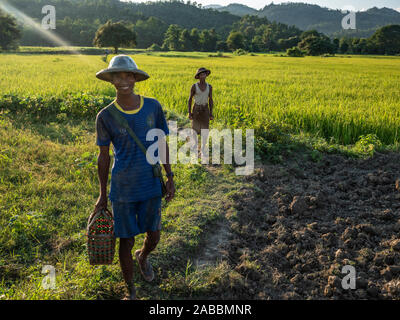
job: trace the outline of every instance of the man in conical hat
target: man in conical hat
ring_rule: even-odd
[[[154,277],[153,269],[147,257],[156,247],[160,239],[161,221],[161,184],[159,179],[153,175],[153,168],[147,160],[145,155],[125,129],[118,124],[106,106],[98,113],[96,119],[96,143],[100,149],[98,160],[98,172],[100,184],[100,195],[95,206],[95,211],[107,207],[107,182],[110,164],[109,145],[113,143],[114,163],[112,169],[111,186],[109,196],[111,202],[114,219],[114,236],[120,239],[119,256],[121,269],[129,292],[128,299],[136,299],[136,291],[133,281],[133,266],[132,249],[137,235],[147,233],[142,249],[134,252],[141,272],[146,281],[152,281]],[[137,82],[146,80],[150,77],[146,72],[139,69],[133,59],[126,55],[119,55],[112,58],[107,68],[100,71],[95,75],[98,79],[109,82],[114,85],[116,92],[116,98],[113,103],[127,122],[146,149],[155,142],[145,140],[148,131],[155,128],[161,129],[168,136],[169,131],[160,102],[153,98],[145,97],[134,93],[134,87]],[[172,171],[169,162],[169,149],[164,137],[161,143],[165,143],[166,151],[164,168],[167,174],[167,192],[166,201],[171,201],[174,196],[175,190]]]

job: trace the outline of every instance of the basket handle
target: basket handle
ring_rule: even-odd
[[[105,213],[112,218],[113,218],[113,216],[107,208],[102,208],[98,210],[97,210],[96,214],[90,216],[88,222],[87,228],[87,232],[89,232],[90,228],[94,223],[100,214],[103,212]]]

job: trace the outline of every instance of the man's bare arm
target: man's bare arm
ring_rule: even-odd
[[[169,157],[169,147],[167,142],[166,141],[165,137],[163,137],[158,141],[160,142],[159,147],[159,154],[162,164],[163,162],[164,169],[167,175],[168,174],[172,172]],[[167,202],[171,201],[174,197],[175,192],[175,188],[174,184],[173,177],[168,177],[166,186],[167,188],[167,193],[166,200]],[[165,152],[162,146],[165,145]]]
[[[95,209],[97,209],[103,207],[107,207],[107,185],[110,165],[111,159],[109,153],[109,146],[100,146],[100,152],[98,158],[98,175],[100,186],[100,195],[95,207]]]

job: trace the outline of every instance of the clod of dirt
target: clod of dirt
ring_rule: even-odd
[[[374,298],[378,297],[379,293],[379,291],[372,283],[368,285],[367,292],[370,296]]]
[[[301,196],[295,196],[289,207],[289,208],[293,214],[303,215],[308,209],[308,205],[305,197]]]
[[[395,239],[397,240],[393,240],[390,244],[392,249],[398,251],[400,251],[400,239]]]
[[[356,294],[357,299],[367,299],[367,291],[363,289],[357,289],[355,294]]]
[[[342,240],[345,241],[349,239],[353,239],[356,238],[357,234],[357,232],[354,228],[350,227],[347,227],[341,237]]]
[[[390,268],[385,268],[385,269],[381,271],[381,275],[387,280],[389,281],[390,280],[394,277],[393,276],[390,270],[388,269]]]
[[[356,287],[359,288],[363,289],[367,289],[368,285],[368,281],[364,279],[359,277],[359,278],[356,279]]]
[[[226,260],[232,271],[219,287],[218,296],[226,299],[400,299],[400,153],[379,153],[368,159],[351,159],[336,155],[327,155],[319,162],[299,161],[297,154],[282,164],[265,164],[253,175],[246,177],[245,182],[257,186],[263,193],[249,187],[236,198],[233,206],[238,215],[228,217],[231,236],[223,241],[226,245],[224,251],[217,251],[222,259]],[[344,290],[341,285],[341,270],[344,265],[353,265],[356,270],[356,290]]]
[[[328,285],[335,288],[341,288],[341,279],[337,276],[329,276],[328,281]]]
[[[389,282],[383,286],[384,292],[384,293],[390,297],[394,296],[398,296],[400,293],[400,280],[394,280]]]
[[[334,292],[332,288],[330,288],[332,287],[328,285],[326,286],[325,286],[324,290],[324,294],[326,297],[330,297],[332,296]]]
[[[394,219],[395,217],[391,209],[387,209],[381,212],[378,212],[376,215],[377,218],[384,221],[389,221]]]
[[[339,259],[341,260],[347,258],[347,255],[344,250],[340,249],[339,249],[335,252],[335,256],[336,260],[340,260]]]
[[[392,273],[390,274],[396,275],[396,276],[400,274],[400,266],[388,266],[388,270]]]

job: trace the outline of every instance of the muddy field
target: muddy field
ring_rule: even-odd
[[[319,163],[305,159],[292,159],[280,165],[264,165],[256,169],[253,175],[245,178],[248,183],[256,188],[244,188],[235,198],[235,215],[227,208],[226,219],[209,243],[217,247],[206,247],[202,260],[225,260],[234,272],[227,277],[216,293],[216,297],[224,299],[400,299],[400,154],[378,154],[367,160],[346,158],[339,155],[326,155]],[[342,279],[347,275],[341,273],[342,267],[347,265],[354,266],[356,271],[356,289],[342,289]]]

